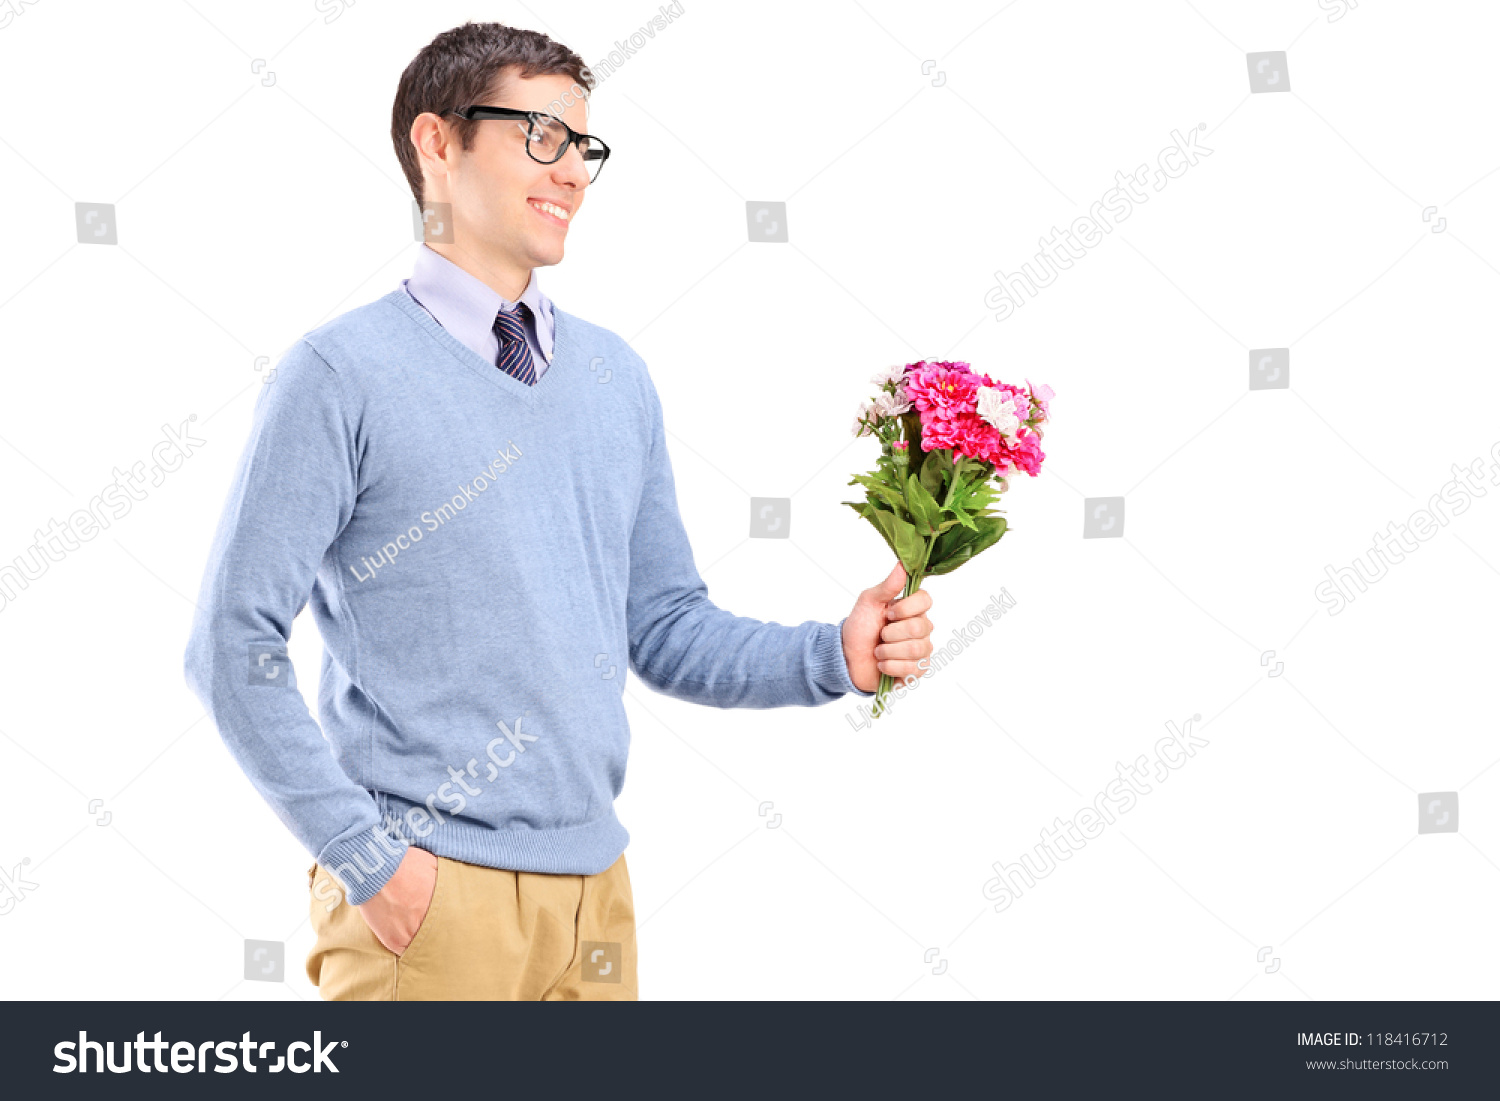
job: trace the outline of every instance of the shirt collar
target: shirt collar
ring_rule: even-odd
[[[497,315],[502,309],[509,310],[517,304],[503,297],[486,284],[424,243],[418,250],[411,277],[406,281],[407,289],[442,326],[461,342],[471,347],[481,347],[490,335]],[[537,340],[544,359],[550,364],[553,353],[554,322],[551,301],[540,289],[537,274],[533,268],[526,288],[517,301],[526,303],[533,315]]]

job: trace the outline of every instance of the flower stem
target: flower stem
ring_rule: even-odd
[[[887,700],[895,680],[890,674],[882,673],[878,686],[874,704],[871,709],[872,717],[878,718],[888,710]],[[925,567],[936,539],[935,537],[926,541],[921,568],[914,574],[909,572],[902,594],[902,599],[913,595],[920,587],[923,579]]]

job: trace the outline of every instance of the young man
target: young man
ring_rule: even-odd
[[[715,707],[811,706],[876,689],[881,672],[904,678],[932,651],[928,593],[897,599],[906,580],[900,563],[838,625],[807,621],[794,628],[735,616],[710,602],[679,515],[658,397],[644,363],[619,336],[555,307],[539,290],[534,269],[562,261],[566,236],[607,153],[589,136],[584,90],[594,82],[578,56],[539,33],[471,23],[437,36],[400,78],[391,133],[418,205],[435,221],[409,281],[308,333],[284,355],[258,399],[252,430],[215,537],[186,659],[186,673],[241,768],[317,861],[309,875],[315,942],[306,969],[325,999],[634,999],[637,995],[635,921],[624,851],[629,837],[612,809],[624,781],[629,734],[622,695],[624,664],[655,690]],[[300,696],[285,647],[294,619],[309,599],[325,645],[319,697],[321,731]],[[504,111],[454,113],[475,104]]]

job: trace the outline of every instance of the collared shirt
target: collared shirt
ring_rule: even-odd
[[[419,247],[411,278],[401,280],[401,285],[445,330],[488,362],[496,363],[499,353],[499,340],[494,331],[494,322],[499,311],[513,309],[516,303],[504,298],[483,282],[424,243]],[[539,380],[552,360],[555,325],[551,300],[541,292],[534,268],[527,286],[520,298],[531,309],[531,318],[525,326],[528,342],[531,346],[536,376]]]

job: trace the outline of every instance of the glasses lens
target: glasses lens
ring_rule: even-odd
[[[528,149],[531,156],[540,162],[550,164],[560,159],[566,150],[569,139],[568,129],[555,118],[543,116],[528,123],[522,123],[528,134]],[[583,136],[576,142],[591,181],[597,178],[609,151],[596,140]]]
[[[542,117],[532,122],[529,133],[529,145],[531,156],[544,163],[550,163],[559,158],[567,140],[567,130],[558,120],[546,117]]]
[[[608,151],[596,141],[590,141],[586,138],[580,140],[579,147],[591,182],[597,178],[608,155]]]

